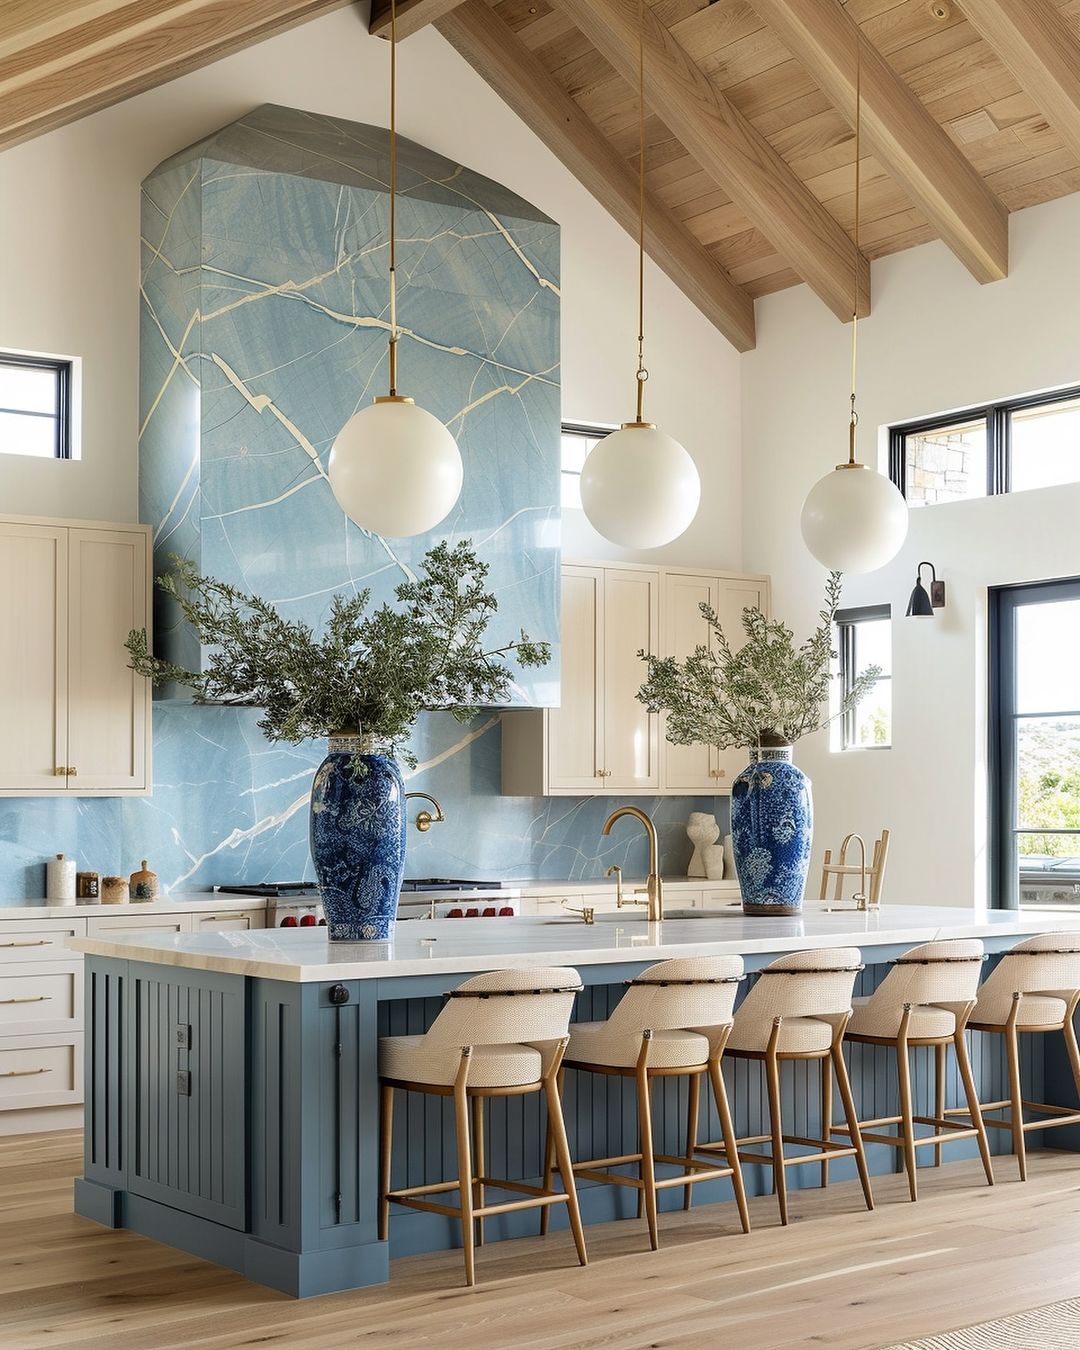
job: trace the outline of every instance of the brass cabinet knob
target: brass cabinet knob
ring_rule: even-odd
[[[77,768],[73,766],[66,768],[66,776],[76,776],[78,772]]]
[[[611,771],[605,769],[601,769],[597,771],[596,776],[602,778],[611,777]]]
[[[54,776],[66,776],[68,771],[65,766],[61,766],[57,765],[54,770]]]
[[[714,779],[721,779],[727,776],[727,769],[720,769],[718,770],[710,770],[710,776]]]

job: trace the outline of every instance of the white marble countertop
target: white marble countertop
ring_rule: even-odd
[[[620,915],[617,921],[586,925],[576,919],[527,917],[501,920],[416,920],[398,924],[393,943],[332,944],[318,928],[69,939],[69,946],[89,954],[295,982],[381,978],[441,973],[471,973],[506,967],[542,965],[589,965],[728,953],[763,954],[848,945],[860,947],[905,943],[916,944],[949,937],[1020,937],[1046,931],[1080,931],[1080,917],[924,906],[888,906],[878,913],[826,912],[816,903],[797,918],[749,917],[736,910],[718,917],[670,918],[658,925]]]

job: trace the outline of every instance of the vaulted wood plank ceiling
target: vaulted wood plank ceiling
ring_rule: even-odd
[[[858,274],[860,313],[871,305],[868,261],[938,237],[977,284],[1007,274],[1007,213],[1080,190],[1080,0],[646,0],[649,252],[740,351],[754,345],[753,298],[805,281],[840,319],[849,316]],[[625,226],[635,229],[637,135],[636,60],[638,0],[397,0],[402,39],[433,23]],[[343,4],[349,0],[6,0],[0,7],[0,150]],[[854,67],[856,32],[864,42],[863,184],[861,249],[853,247]],[[371,30],[386,36],[388,0],[374,0]]]

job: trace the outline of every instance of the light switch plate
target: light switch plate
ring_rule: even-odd
[[[187,1070],[177,1071],[176,1080],[176,1088],[178,1095],[191,1096],[191,1073]]]

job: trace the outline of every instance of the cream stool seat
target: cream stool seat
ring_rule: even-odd
[[[872,1189],[841,1046],[844,1030],[850,1018],[855,975],[862,968],[860,953],[855,947],[829,950],[800,952],[783,957],[763,969],[736,1013],[726,1052],[736,1057],[763,1061],[769,1101],[770,1132],[738,1139],[738,1156],[745,1162],[765,1163],[771,1170],[782,1224],[788,1224],[786,1167],[816,1161],[822,1164],[822,1185],[826,1183],[829,1158],[855,1157],[867,1209],[873,1209]],[[821,1067],[821,1138],[783,1133],[780,1065],[787,1060],[819,1060]],[[833,1074],[838,1085],[852,1137],[848,1145],[833,1141],[829,1132]],[[808,1147],[818,1151],[786,1157],[786,1145]],[[711,1144],[702,1147],[710,1151],[719,1145]],[[758,1149],[768,1143],[768,1152]]]
[[[730,1177],[744,1233],[749,1231],[748,1209],[727,1096],[720,1065],[730,1030],[736,989],[744,974],[740,956],[667,959],[633,979],[607,1021],[572,1025],[564,1066],[578,1072],[633,1077],[637,1087],[639,1152],[574,1163],[578,1177],[633,1188],[646,1215],[652,1249],[658,1249],[658,1193],[662,1188],[683,1187],[685,1209],[690,1207],[694,1183]],[[654,1150],[650,1087],[655,1077],[685,1076],[689,1079],[687,1139],[685,1155],[660,1154]],[[725,1142],[717,1150],[726,1153],[722,1165],[696,1157],[701,1079],[707,1076],[711,1084]],[[656,1177],[657,1163],[679,1169],[675,1175]],[[545,1178],[550,1177],[552,1146],[549,1138]],[[622,1175],[617,1169],[637,1166],[637,1175]],[[541,1218],[541,1232],[546,1228],[546,1210]]]
[[[911,1201],[917,1200],[917,1148],[930,1144],[935,1148],[935,1164],[940,1165],[943,1144],[973,1137],[977,1140],[988,1184],[994,1181],[987,1135],[979,1107],[966,1046],[966,1029],[975,1001],[984,955],[983,943],[974,939],[932,942],[913,948],[900,957],[872,995],[856,1001],[845,1035],[849,1043],[891,1046],[896,1053],[900,1114],[858,1122],[864,1143],[882,1143],[903,1151]],[[911,1083],[910,1048],[935,1047],[935,1114],[915,1115]],[[946,1055],[949,1044],[953,1046],[971,1117],[970,1125],[950,1119],[945,1106]],[[851,1124],[830,1126],[832,1133],[847,1134]],[[916,1125],[930,1127],[931,1134],[916,1136]],[[898,1128],[895,1134],[879,1132],[890,1125]]]
[[[553,1203],[565,1203],[580,1263],[588,1261],[558,1087],[558,1075],[568,1040],[569,1019],[582,982],[573,968],[533,968],[491,972],[470,978],[448,994],[445,1005],[426,1034],[379,1039],[380,1109],[381,1129],[379,1239],[388,1239],[390,1203],[460,1219],[467,1284],[475,1284],[474,1248],[483,1242],[485,1216],[539,1206],[544,1214]],[[452,1181],[391,1189],[394,1091],[398,1090],[454,1097],[458,1176]],[[484,1101],[487,1097],[517,1095],[544,1091],[548,1110],[549,1154],[543,1186],[485,1176]],[[488,1203],[487,1188],[515,1193],[514,1200]],[[457,1190],[460,1202],[455,1206],[439,1203],[433,1196]],[[552,1175],[556,1161],[564,1190],[553,1189]]]
[[[1064,1038],[1077,1095],[1080,1102],[1080,1056],[1073,1021],[1080,999],[1080,939],[1072,933],[1049,933],[1024,940],[1004,955],[979,989],[968,1026],[983,1033],[1002,1035],[1005,1041],[1009,1078],[1009,1098],[980,1104],[987,1126],[1010,1130],[1021,1180],[1026,1180],[1026,1132],[1080,1122],[1080,1109],[1024,1100],[1022,1087],[1019,1036],[1025,1034],[1060,1032]],[[953,1108],[947,1115],[970,1114],[962,1108]],[[1024,1120],[1025,1110],[1036,1118]]]

